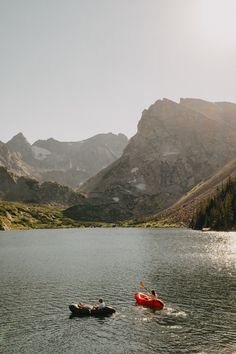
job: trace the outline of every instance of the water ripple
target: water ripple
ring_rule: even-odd
[[[99,229],[73,230],[34,231],[18,233],[4,233],[0,235],[0,265],[1,269],[0,298],[1,315],[0,320],[0,341],[1,349],[4,354],[16,353],[28,354],[43,353],[103,353],[126,354],[139,353],[163,353],[232,354],[236,351],[235,286],[233,281],[236,277],[235,258],[236,235],[212,233],[208,236],[186,230]],[[79,302],[95,303],[102,296],[107,303],[117,309],[116,315],[106,318],[70,318],[69,304]],[[133,295],[138,289],[139,282],[143,277],[147,286],[157,290],[160,297],[164,299],[166,306],[161,312],[135,305]]]

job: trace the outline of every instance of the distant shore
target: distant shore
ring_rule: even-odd
[[[89,228],[100,227],[111,228],[116,227],[139,228],[190,228],[181,222],[173,222],[167,219],[141,220],[143,221],[133,220],[120,222],[108,223],[104,222],[78,221],[68,218],[63,215],[63,210],[57,207],[53,206],[38,205],[25,203],[12,202],[4,201],[0,201],[0,231],[15,230],[45,229],[77,228]],[[215,230],[211,229],[210,231],[236,231],[236,227],[230,230]]]
[[[66,217],[63,214],[63,210],[55,206],[37,205],[33,204],[23,203],[4,201],[0,201],[0,230],[18,230],[41,229],[73,228],[90,227],[123,227],[164,228],[179,228],[184,226],[180,224],[154,221],[144,221],[140,222],[136,220],[134,221],[127,221],[114,223],[96,222],[77,221]]]

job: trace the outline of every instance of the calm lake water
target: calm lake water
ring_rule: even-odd
[[[236,233],[205,233],[186,230],[162,229],[93,229],[48,230],[0,232],[0,352],[5,354],[12,353],[45,353],[49,354],[58,353],[191,353],[236,353],[236,295],[235,290],[236,268]],[[107,318],[70,318],[69,304],[76,302],[95,303],[99,297],[103,297],[107,303],[118,309],[116,314]],[[139,283],[142,278],[150,288],[155,288],[166,304],[166,309],[154,313],[149,309],[135,305],[133,295],[139,288]]]

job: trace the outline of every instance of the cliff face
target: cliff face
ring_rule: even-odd
[[[25,162],[31,164],[32,164],[34,159],[33,154],[30,143],[27,140],[22,133],[19,133],[16,135],[10,140],[6,143],[6,146],[12,151],[18,154],[19,158]]]
[[[122,134],[115,135],[111,133],[107,134],[100,134],[86,140],[77,142],[61,142],[54,139],[42,140],[38,140],[32,146],[26,139],[21,132],[15,136],[6,144],[0,143],[0,165],[4,166],[9,170],[17,174],[30,176],[36,178],[41,182],[46,181],[54,181],[77,189],[82,183],[120,157],[128,141],[127,137]]]
[[[211,198],[215,196],[222,187],[222,185],[226,185],[229,177],[234,181],[236,180],[236,158],[227,163],[223,167],[218,170],[211,176],[205,180],[201,182],[193,188],[183,196],[173,205],[169,208],[162,212],[145,220],[144,224],[155,227],[157,225],[173,224],[182,225],[189,227],[191,223],[193,216],[198,209],[200,204],[204,203]]]
[[[234,129],[236,118],[236,105],[225,103],[212,103],[194,99],[181,100],[179,104],[166,99],[155,102],[149,109],[144,111],[140,120],[137,133],[130,141],[121,158],[83,185],[82,190],[87,193],[88,197],[83,203],[65,212],[76,218],[86,216],[86,220],[102,220],[111,221],[152,215],[168,207],[174,203],[195,185],[209,176],[231,159],[236,156],[236,134]]]
[[[18,175],[26,175],[24,176],[30,175],[34,175],[33,170],[27,163],[22,160],[21,155],[22,154],[13,151],[8,145],[1,142],[0,143],[0,166],[6,167],[8,170]]]

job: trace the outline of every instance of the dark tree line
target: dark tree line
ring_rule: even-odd
[[[219,188],[217,188],[216,194],[205,202],[200,204],[198,209],[193,217],[191,224],[192,228],[200,230],[203,228],[210,228],[214,230],[229,230],[236,226],[236,182],[229,178],[227,182]]]

